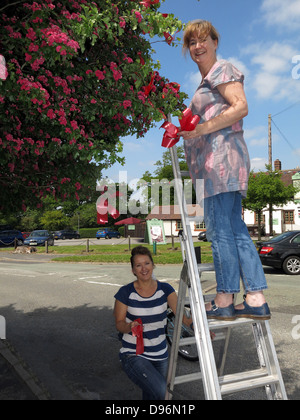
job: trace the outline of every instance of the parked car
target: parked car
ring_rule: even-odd
[[[4,231],[0,231],[0,246],[9,246],[13,247],[15,245],[15,241],[16,239],[16,244],[19,246],[23,245],[24,240],[23,236],[21,232],[16,230],[2,230]]]
[[[49,246],[53,246],[54,244],[54,236],[51,234],[46,230],[36,230],[32,232],[31,233],[28,238],[24,240],[24,245],[33,246],[44,246],[47,241]]]
[[[69,230],[60,230],[62,231],[58,231],[54,232],[54,239],[56,240],[63,239],[61,240],[70,239],[80,239],[80,235],[77,231]]]
[[[118,240],[121,236],[119,232],[114,230],[110,228],[103,228],[99,230],[98,230],[96,234],[96,238],[99,240],[101,238],[109,239],[114,238],[118,238]]]
[[[289,231],[263,242],[257,242],[257,247],[262,264],[266,266],[269,266],[280,269],[283,269],[286,274],[295,275],[300,275],[300,231]]]
[[[201,241],[207,242],[206,232],[205,231],[201,231],[203,232],[200,232],[198,236],[198,240]]]

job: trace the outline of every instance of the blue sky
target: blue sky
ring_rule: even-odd
[[[199,18],[211,21],[221,35],[218,57],[233,62],[245,75],[245,87],[249,108],[249,114],[244,121],[245,137],[248,147],[253,170],[263,170],[268,162],[268,114],[272,114],[273,161],[278,158],[282,161],[282,169],[293,169],[300,166],[300,8],[300,0],[200,0],[166,0],[159,11],[166,13],[172,13],[185,23]],[[161,146],[163,130],[158,130],[163,121],[142,139],[127,137],[123,139],[124,147],[123,155],[126,159],[125,167],[118,164],[103,172],[103,176],[118,182],[120,171],[127,171],[127,182],[141,178],[148,169],[152,174],[155,169],[154,163],[161,159],[164,150]],[[179,83],[182,90],[192,97],[199,83],[199,70],[189,57],[182,56],[181,47],[173,48],[164,43],[153,44],[156,54],[155,58],[161,63],[160,73],[171,81]],[[178,124],[177,117],[173,122]]]

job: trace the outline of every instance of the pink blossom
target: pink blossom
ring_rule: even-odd
[[[59,119],[60,124],[66,126],[67,125],[67,121],[65,117],[63,116],[62,115]]]
[[[138,21],[138,23],[141,23],[142,21],[142,16],[140,12],[133,10],[133,11],[135,14],[136,18]]]
[[[104,80],[105,78],[104,72],[103,72],[99,70],[95,71],[95,73],[96,77],[100,80]]]
[[[130,57],[125,56],[127,57],[124,57],[124,61],[126,61],[130,64],[134,62],[133,61]]]
[[[123,100],[123,105],[124,109],[130,108],[132,106],[132,102],[129,100],[125,100],[124,102]]]
[[[37,37],[36,38],[36,34],[33,28],[29,28],[27,33],[26,36],[28,38],[32,41],[35,41]]]
[[[70,178],[64,178],[61,180],[61,184],[63,184],[69,182],[70,184],[71,180]]]
[[[15,164],[14,163],[10,163],[8,164],[9,170],[12,174],[13,173],[15,168]]]
[[[146,96],[144,93],[145,92],[139,91],[138,94],[138,99],[142,101],[143,104],[145,104]]]
[[[41,58],[35,60],[31,65],[31,66],[34,71],[38,71],[40,67],[45,61],[46,60],[42,57],[39,57]]]
[[[122,72],[119,70],[113,70],[113,76],[116,82],[117,81],[119,80],[122,79]]]
[[[70,123],[73,129],[74,130],[79,129],[77,122],[74,120],[72,121],[70,122],[72,123]]]
[[[52,110],[54,109],[49,109],[47,113],[47,117],[51,119],[55,119],[56,117],[56,115],[54,111]]]
[[[30,54],[26,53],[25,54],[25,61],[31,61],[32,60],[32,56]]]
[[[39,46],[33,43],[32,42],[29,46],[28,51],[31,52],[35,52],[39,50]]]

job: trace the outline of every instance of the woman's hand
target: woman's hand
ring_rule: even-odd
[[[136,321],[134,321],[130,323],[130,327],[131,331],[134,327],[141,325]]]
[[[178,137],[179,136],[183,137],[184,141],[193,139],[202,135],[201,132],[201,125],[198,125],[195,130],[191,131],[182,131],[178,133]]]

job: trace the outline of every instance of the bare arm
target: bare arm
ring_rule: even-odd
[[[176,293],[174,292],[168,296],[168,304],[171,309],[176,316],[176,314],[178,298]],[[183,319],[183,323],[188,326],[189,326],[192,324],[192,320],[191,318],[187,318],[184,314]]]
[[[199,124],[194,131],[188,132],[184,131],[179,133],[185,140],[187,140],[209,134],[223,129],[232,126],[243,118],[248,115],[248,106],[247,101],[242,83],[238,82],[230,82],[225,84],[219,85],[217,88],[220,93],[223,97],[230,105],[230,107],[218,116],[202,124]]]
[[[116,300],[115,303],[114,312],[116,327],[119,332],[123,334],[128,334],[130,333],[132,328],[135,326],[140,325],[136,322],[132,322],[128,323],[126,322],[127,306],[120,302],[120,301]]]

